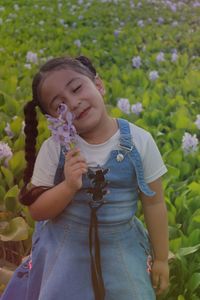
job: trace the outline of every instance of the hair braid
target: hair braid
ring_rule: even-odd
[[[37,126],[38,124],[36,112],[36,107],[37,103],[33,100],[27,103],[24,108],[25,120],[25,126],[24,130],[25,134],[25,158],[27,162],[27,164],[26,168],[24,172],[24,176],[23,177],[25,186],[29,182],[32,175],[35,161],[36,157],[36,140],[38,133]]]

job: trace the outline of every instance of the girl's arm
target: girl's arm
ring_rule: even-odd
[[[29,206],[29,210],[31,215],[33,219],[37,221],[49,219],[52,219],[61,213],[65,208],[69,204],[73,198],[76,192],[81,188],[82,184],[82,175],[87,172],[87,166],[84,158],[80,155],[80,151],[77,149],[73,149],[66,154],[65,161],[64,170],[65,180],[59,184],[51,188],[44,192],[38,197],[34,203]]]
[[[163,292],[168,286],[169,278],[168,255],[168,238],[169,240],[168,232],[168,228],[167,211],[164,199],[163,191],[162,187],[161,178],[149,183],[151,189],[156,192],[155,196],[151,197],[145,196],[142,192],[140,195],[141,200],[144,214],[144,216],[152,246],[153,248],[154,258],[151,275],[153,287],[156,289],[156,293],[159,294]]]

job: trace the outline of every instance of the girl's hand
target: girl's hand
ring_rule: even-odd
[[[160,261],[155,259],[152,266],[151,275],[152,282],[153,288],[154,288],[157,295],[159,295],[165,291],[168,287],[169,283],[169,269],[168,262],[166,261]]]
[[[82,187],[82,175],[86,173],[88,168],[85,160],[83,156],[81,156],[80,151],[79,149],[75,149],[75,148],[69,151],[68,151],[65,157],[64,174],[66,183],[68,187],[76,192],[76,191]]]

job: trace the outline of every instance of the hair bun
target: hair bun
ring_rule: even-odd
[[[89,58],[85,57],[87,56],[82,56],[82,55],[78,57],[76,57],[76,61],[77,60],[87,67],[96,77],[96,70],[92,64],[92,63]]]

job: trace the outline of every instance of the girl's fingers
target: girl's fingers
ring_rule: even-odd
[[[86,164],[86,162],[85,158],[81,155],[80,156],[80,151],[70,151],[70,153],[69,151],[65,157],[65,162],[67,162],[67,165],[72,166],[74,164],[82,162]]]
[[[66,160],[70,160],[71,158],[80,154],[80,149],[76,148],[75,148],[71,150],[70,150],[66,153],[65,158]]]
[[[152,284],[154,289],[157,289],[159,286],[159,275],[157,273],[153,273],[152,271]]]
[[[158,291],[157,292],[158,295],[162,293],[167,289],[168,285],[168,283],[163,276],[160,276],[159,287]]]

